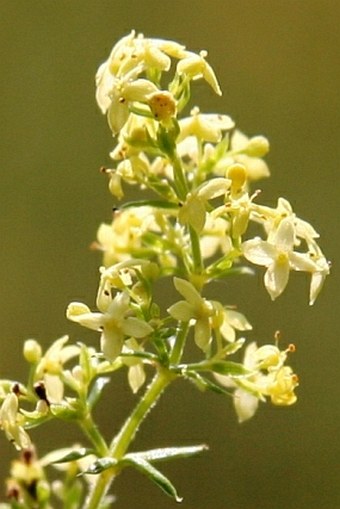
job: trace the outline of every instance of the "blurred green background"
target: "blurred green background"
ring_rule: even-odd
[[[339,374],[340,346],[339,341],[337,252],[339,245],[340,77],[340,3],[336,0],[145,1],[103,0],[1,0],[0,5],[1,43],[0,98],[1,108],[0,141],[1,178],[0,195],[1,260],[0,265],[2,325],[0,348],[0,378],[25,376],[20,354],[24,338],[35,337],[44,345],[67,332],[74,338],[98,341],[96,336],[68,323],[63,315],[69,300],[77,299],[94,304],[100,258],[88,249],[100,221],[110,221],[113,201],[107,190],[107,183],[97,170],[103,164],[109,164],[108,152],[114,144],[105,121],[94,102],[94,77],[96,68],[107,56],[114,42],[133,28],[147,35],[178,40],[193,50],[207,49],[225,95],[216,98],[206,85],[198,83],[196,88],[202,110],[229,113],[246,134],[265,134],[271,142],[270,164],[272,178],[262,184],[262,201],[273,204],[279,195],[289,198],[299,216],[310,221],[322,235],[321,245],[333,265],[333,272],[314,307],[307,306],[308,279],[295,273],[285,294],[272,304],[262,285],[262,276],[232,283],[233,300],[246,314],[256,330],[250,337],[269,342],[277,328],[281,330],[285,341],[297,343],[297,351],[291,360],[300,377],[299,402],[286,410],[264,405],[252,421],[238,426],[230,401],[212,394],[201,394],[188,385],[175,384],[163,398],[137,436],[135,448],[208,442],[211,450],[201,457],[163,466],[183,497],[182,509],[335,509],[340,507]],[[172,508],[175,504],[141,476],[128,470],[116,481],[117,508]],[[107,436],[116,430],[134,401],[121,377],[116,376],[98,413]],[[37,444],[41,455],[56,445],[71,444],[79,438],[71,427],[61,431],[60,424],[42,428]],[[0,479],[4,478],[15,450],[0,436]],[[225,285],[226,301],[230,303],[230,289]]]

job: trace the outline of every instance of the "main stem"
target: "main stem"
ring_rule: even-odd
[[[192,255],[194,270],[195,274],[201,274],[204,268],[203,263],[201,252],[200,241],[199,236],[193,227],[190,224],[189,229],[191,243]]]
[[[137,405],[132,413],[128,418],[118,434],[113,440],[109,449],[108,456],[118,460],[122,458],[126,452],[130,444],[133,440],[140,425],[148,413],[154,405],[167,385],[174,379],[174,375],[169,371],[165,369],[161,369],[157,373],[147,389],[144,395]],[[109,469],[102,472],[98,477],[98,479],[85,505],[85,509],[98,509],[103,498],[107,492],[117,472],[113,469]]]
[[[177,193],[180,200],[185,201],[186,197],[188,193],[188,186],[185,174],[181,163],[176,152],[172,153],[171,161],[173,166],[174,178],[174,182]]]

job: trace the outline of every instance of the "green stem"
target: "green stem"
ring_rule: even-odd
[[[108,453],[108,447],[104,439],[97,426],[93,421],[92,416],[89,411],[86,416],[78,423],[85,434],[90,440],[94,446],[96,451],[99,456],[106,456]]]
[[[170,358],[170,363],[174,365],[178,364],[180,361],[182,357],[186,339],[189,328],[189,322],[180,322],[180,323],[176,338],[175,343],[172,350]]]
[[[122,458],[126,452],[130,444],[133,440],[143,420],[154,405],[167,385],[176,377],[170,371],[162,369],[155,376],[151,383],[148,387],[144,395],[126,421],[118,434],[113,440],[111,444],[107,455],[118,460]],[[102,500],[109,488],[117,472],[113,469],[109,469],[102,472],[98,477],[98,479],[85,505],[86,509],[98,509]]]
[[[191,244],[192,253],[194,269],[194,272],[198,274],[202,273],[203,269],[204,269],[201,252],[199,237],[197,233],[194,228],[191,226],[189,228]]]
[[[181,163],[175,152],[174,154],[172,154],[171,160],[173,165],[174,175],[174,182],[177,193],[179,198],[184,201],[185,200],[188,193],[188,186],[184,171],[183,170]]]
[[[133,440],[140,425],[148,413],[154,405],[167,385],[174,379],[174,375],[169,370],[162,369],[157,373],[147,389],[143,397],[139,402],[132,413],[126,421],[119,434],[115,437],[110,446],[110,453],[112,457],[119,459],[124,455],[130,444]]]

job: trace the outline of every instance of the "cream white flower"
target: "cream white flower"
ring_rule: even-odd
[[[101,349],[105,356],[112,361],[121,353],[124,341],[128,337],[132,337],[141,338],[151,334],[153,330],[151,326],[144,321],[133,316],[129,316],[131,313],[130,298],[126,291],[117,293],[113,299],[110,294],[106,295],[106,299],[97,299],[97,305],[100,312],[92,312],[85,304],[77,302],[72,302],[67,309],[67,317],[71,320],[93,330],[101,331]]]
[[[231,224],[230,233],[233,239],[237,239],[241,237],[247,230],[253,206],[253,199],[255,195],[249,196],[248,192],[241,192],[238,197],[231,195],[227,200],[224,206],[217,209],[212,214],[218,214],[227,212],[231,220]]]
[[[309,250],[310,256],[312,260],[316,266],[316,270],[312,272],[311,276],[310,293],[309,304],[313,305],[317,297],[323,286],[325,280],[330,271],[330,265],[317,244],[314,242],[309,244]]]
[[[245,316],[241,313],[233,309],[227,307],[222,310],[223,321],[219,329],[223,337],[229,342],[234,342],[236,339],[236,331],[248,331],[252,329],[251,325]]]
[[[290,367],[284,365],[288,353],[294,351],[294,345],[290,345],[286,350],[280,351],[278,347],[274,345],[264,345],[259,348],[255,342],[251,342],[246,348],[243,362],[243,366],[251,373],[248,376],[236,379],[221,375],[215,375],[216,379],[224,386],[228,388],[235,388],[233,396],[234,406],[240,423],[252,418],[258,407],[259,401],[265,401],[268,397],[274,405],[285,406],[289,406],[295,403],[297,398],[294,391],[298,385],[298,379]]]
[[[298,384],[298,377],[293,372],[292,368],[288,366],[283,366],[276,372],[270,372],[267,377],[267,382],[265,390],[263,391],[266,395],[270,397],[271,401],[274,405],[281,406],[289,406],[293,404],[297,401],[297,397],[294,391]]]
[[[143,152],[141,152],[141,147],[148,146],[148,142],[151,140],[155,140],[158,126],[157,121],[152,118],[146,117],[132,113],[130,113],[127,121],[121,129],[117,138],[117,144],[111,153],[110,151],[110,157],[114,160],[124,160],[129,158],[134,155],[139,157],[147,166],[151,165]]]
[[[265,287],[273,300],[279,296],[284,290],[288,282],[289,274],[290,270],[305,271],[312,273],[316,271],[316,265],[310,258],[307,253],[299,253],[294,251],[295,231],[293,223],[291,219],[285,218],[280,223],[270,242],[257,237],[247,241],[242,244],[242,251],[246,259],[255,264],[267,267],[264,279]]]
[[[215,377],[220,384],[228,388],[234,388],[233,399],[234,406],[239,422],[243,422],[253,417],[257,410],[260,399],[264,399],[259,391],[253,385],[257,377],[257,363],[255,358],[255,354],[257,350],[257,346],[255,342],[252,342],[246,347],[243,360],[243,364],[244,368],[254,373],[251,378],[249,377],[243,382],[243,386],[238,386],[235,380],[228,376],[215,374]],[[248,390],[243,387],[246,386]]]
[[[235,163],[241,163],[246,169],[247,177],[248,181],[256,181],[270,176],[270,172],[267,163],[262,158],[269,149],[269,144],[264,142],[265,138],[262,139],[262,143],[259,143],[259,137],[255,137],[255,143],[253,142],[254,138],[249,138],[237,129],[233,133],[231,140],[231,144],[230,148],[224,157],[221,158],[216,165],[215,170],[219,174],[225,171],[225,168]],[[253,151],[255,146],[257,147],[257,151]]]
[[[159,71],[169,71],[171,63],[171,57],[178,59],[185,58],[187,54],[184,46],[173,41],[161,39],[146,38],[141,34],[137,34],[133,29],[129,34],[118,41],[113,48],[108,59],[105,63],[108,68],[110,73],[114,75],[120,76],[129,72],[137,66],[140,71],[148,69],[155,69]]]
[[[96,75],[96,96],[97,102],[102,112],[105,113],[109,110],[112,102],[112,95],[114,95],[115,89],[119,89],[119,84],[133,82],[145,70],[143,42],[145,40],[141,37],[136,37],[134,30],[131,33],[119,40],[113,48],[109,57],[99,68]]]
[[[215,143],[219,142],[222,138],[222,132],[231,130],[234,128],[235,124],[229,116],[218,114],[204,114],[200,113],[199,108],[196,107],[191,110],[190,117],[179,120],[180,132],[176,142],[180,143],[189,136],[195,136],[200,140]]]
[[[248,227],[249,221],[252,217],[252,212],[254,207],[253,200],[257,196],[257,192],[250,196],[246,190],[247,178],[246,169],[243,164],[235,163],[227,168],[226,174],[231,183],[229,192],[227,193],[224,205],[216,208],[212,213],[213,217],[225,216],[227,215],[230,221],[230,234],[233,239],[239,239],[246,231]]]
[[[139,77],[146,67],[145,56],[146,53],[151,54],[146,51],[143,43],[144,39],[136,37],[133,31],[129,35],[121,39],[114,47],[107,61],[102,64],[99,68],[96,75],[96,96],[97,102],[102,112],[108,114],[108,121],[113,134],[116,135],[125,124],[129,116],[129,105],[135,101],[140,102],[145,102],[148,95],[158,90],[155,84],[149,80]]]
[[[154,82],[142,76],[148,77],[153,74],[159,78],[162,72],[170,69],[172,57],[180,60],[177,66],[177,72],[181,77],[184,73],[187,80],[204,78],[220,96],[221,92],[215,75],[210,65],[205,60],[206,52],[202,52],[198,55],[191,52],[185,51],[185,47],[174,42],[158,39],[146,39],[143,35],[132,32],[123,38],[114,46],[108,59],[99,68],[96,75],[96,97],[98,105],[103,113],[107,113],[109,124],[114,135],[118,133],[127,121],[130,113],[129,108],[133,102],[149,103],[150,99],[160,92]],[[169,110],[167,100],[167,108],[161,108],[151,99],[151,109],[156,109],[164,121],[164,115],[168,118],[175,114],[175,107]]]
[[[201,296],[199,293],[191,283],[185,280],[178,278],[174,278],[174,284],[177,291],[186,299],[177,302],[168,309],[170,315],[177,320],[187,322],[194,321],[194,338],[196,343],[203,351],[207,351],[209,347],[211,339],[211,324],[210,319],[216,312],[212,303]]]
[[[217,95],[222,95],[217,79],[214,72],[212,68],[205,59],[207,55],[207,51],[202,50],[199,55],[188,51],[186,57],[180,60],[177,65],[177,73],[180,75],[184,75],[190,79],[194,80],[203,78],[212,88]]]
[[[13,443],[17,450],[24,449],[30,447],[31,441],[27,433],[22,426],[23,420],[23,416],[19,412],[19,407],[18,398],[15,393],[11,392],[5,398],[0,409],[0,426],[4,431],[8,440]]]
[[[260,205],[254,203],[252,211],[252,219],[262,224],[267,232],[269,242],[270,241],[270,237],[274,235],[280,223],[283,219],[288,218],[292,221],[295,231],[295,238],[294,242],[296,246],[300,245],[301,238],[306,241],[307,245],[311,242],[314,243],[319,236],[311,224],[297,217],[289,201],[284,198],[280,197],[276,207],[272,208]]]
[[[122,361],[128,368],[128,381],[131,389],[134,394],[137,393],[146,380],[146,376],[143,363],[141,359],[130,357],[126,357],[122,356]],[[133,354],[135,352],[143,352],[144,350],[142,346],[137,342],[135,338],[129,338],[125,343],[123,349],[123,353]]]
[[[61,375],[64,369],[64,364],[79,354],[80,349],[78,345],[66,345],[69,336],[63,336],[54,342],[41,358],[35,371],[35,381],[43,381],[46,392],[47,399],[49,403],[60,403],[64,395],[64,386]]]
[[[113,134],[114,135],[118,134],[128,119],[130,113],[129,108],[130,104],[134,102],[147,102],[149,95],[158,91],[157,87],[150,81],[143,79],[138,79],[131,82],[132,78],[129,74],[124,77],[125,78],[113,80],[110,95],[111,101],[107,112],[109,125]]]
[[[155,219],[153,207],[144,206],[115,211],[113,220],[111,224],[102,223],[99,227],[97,234],[97,242],[96,246],[104,253],[104,262],[105,266],[110,266],[118,262],[128,260],[133,254],[138,253],[138,256],[142,255],[144,251],[147,252],[142,242],[142,237],[145,232],[149,231],[158,232],[159,228]]]
[[[207,213],[204,228],[200,236],[201,253],[203,258],[209,258],[213,256],[219,251],[224,254],[228,254],[232,249],[232,242],[229,233],[230,227],[230,223],[221,217],[214,217],[211,213]]]
[[[181,224],[189,224],[199,233],[203,230],[206,219],[206,204],[208,200],[213,199],[222,195],[225,195],[230,186],[230,182],[228,179],[216,177],[203,183],[192,193],[188,193],[186,200],[179,211],[178,217]]]

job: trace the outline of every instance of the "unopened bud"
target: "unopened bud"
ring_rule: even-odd
[[[248,142],[246,149],[243,152],[249,156],[253,157],[257,157],[259,158],[263,157],[269,152],[269,148],[270,148],[268,139],[263,136],[259,135],[260,136],[255,136],[251,138]]]
[[[35,364],[39,362],[41,358],[42,354],[42,350],[41,347],[37,341],[33,339],[30,339],[25,341],[23,350],[23,354],[26,360],[30,363]]]
[[[236,193],[240,191],[243,187],[246,182],[247,176],[247,174],[246,169],[244,165],[239,163],[235,163],[231,165],[230,165],[227,170],[227,178],[231,180],[232,184],[231,185],[231,189],[233,193]]]
[[[157,280],[160,275],[160,270],[159,266],[155,263],[154,262],[150,262],[150,263],[143,265],[141,268],[142,273],[145,278],[151,281],[153,281]]]

